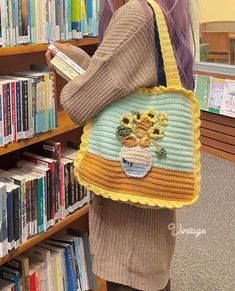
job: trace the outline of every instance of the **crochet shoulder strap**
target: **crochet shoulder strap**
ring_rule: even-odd
[[[157,72],[158,78],[158,86],[171,87],[182,87],[178,70],[175,56],[169,35],[167,26],[164,15],[160,7],[155,0],[148,0],[148,3],[153,13],[154,28],[155,46],[158,62]]]

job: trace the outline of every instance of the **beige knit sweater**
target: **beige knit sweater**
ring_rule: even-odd
[[[166,209],[145,209],[131,205],[117,202],[94,195],[92,201],[89,219],[91,250],[93,257],[93,272],[107,280],[130,286],[136,289],[147,291],[154,291],[163,289],[166,285],[170,275],[170,267],[175,245],[175,238],[168,229],[168,225],[175,222],[175,211]],[[156,65],[153,40],[153,28],[149,28],[145,12],[138,0],[131,0],[115,13],[107,30],[103,41],[92,58],[80,49],[70,46],[63,46],[63,50],[75,61],[86,69],[86,73],[69,82],[63,89],[61,95],[61,103],[75,123],[82,125],[111,102],[141,87],[154,85],[156,81]]]

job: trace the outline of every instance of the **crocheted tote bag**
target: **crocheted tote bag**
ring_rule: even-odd
[[[91,120],[86,123],[78,156],[75,162],[75,175],[81,184],[98,195],[118,201],[129,202],[144,205],[172,208],[177,208],[191,205],[198,199],[200,188],[200,144],[199,139],[200,111],[198,102],[192,91],[187,91],[182,87],[164,16],[159,6],[152,0],[148,0],[149,4],[154,13],[155,40],[158,59],[158,80],[159,86],[154,88],[142,88],[110,104],[101,111]]]

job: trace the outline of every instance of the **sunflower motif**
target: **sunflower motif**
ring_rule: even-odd
[[[160,113],[159,116],[159,120],[160,124],[164,126],[167,125],[168,121],[168,114],[166,113]]]
[[[146,128],[150,128],[153,124],[150,117],[146,115],[145,116],[141,116],[141,119],[139,124],[144,127]]]
[[[155,139],[159,139],[163,137],[164,137],[164,132],[161,126],[157,125],[153,127],[150,129],[150,137]]]
[[[159,159],[166,158],[168,152],[157,142],[165,136],[165,127],[168,123],[168,114],[164,112],[156,113],[158,112],[150,108],[149,110],[142,112],[136,112],[134,111],[130,114],[121,116],[119,125],[117,129],[117,136],[122,144],[128,148],[136,148],[136,150],[142,148],[142,150],[150,150],[146,149],[151,145],[156,149],[154,151],[158,158]]]
[[[121,126],[125,128],[132,128],[133,121],[133,117],[128,115],[123,115],[121,118]]]
[[[149,137],[145,136],[145,137],[140,138],[139,142],[139,146],[142,147],[148,147],[146,146],[150,145],[151,141]]]
[[[135,135],[139,138],[145,137],[146,136],[148,137],[149,135],[148,130],[143,126],[139,125],[135,127],[134,131],[133,131]]]
[[[128,135],[130,136],[123,137],[122,140],[123,144],[128,147],[133,147],[137,145],[138,143],[138,141],[136,137],[132,135]]]
[[[148,116],[148,117],[152,123],[154,123],[158,121],[158,116],[156,111],[152,109],[150,109],[147,111],[142,115],[147,116]]]
[[[140,123],[141,121],[142,114],[138,112],[133,112],[134,120],[135,123]]]

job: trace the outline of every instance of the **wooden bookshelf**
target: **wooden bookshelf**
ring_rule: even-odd
[[[9,47],[0,48],[0,57],[3,56],[7,56],[16,55],[33,53],[40,52],[44,52],[47,50],[48,44],[49,43],[45,43],[45,44],[22,45]],[[99,41],[98,37],[91,37],[87,38],[82,38],[84,39],[65,41],[75,46],[80,46],[78,47],[84,46],[95,45],[99,43]]]
[[[10,254],[0,259],[0,265],[2,265],[8,261],[23,253],[24,252],[37,244],[48,238],[59,231],[68,226],[73,222],[88,213],[89,209],[89,208],[88,204],[87,206],[83,207],[72,214],[71,214],[64,219],[59,222],[45,232],[42,233],[31,238],[27,241],[21,245],[14,251]]]
[[[200,129],[201,137],[200,136],[201,144],[201,149],[202,151],[219,157],[230,161],[235,163],[235,118],[225,116],[218,114],[213,113],[204,111],[201,111],[201,125]],[[197,75],[211,76],[217,78],[228,79],[235,80],[235,76],[228,76],[221,74],[217,74],[199,71],[193,72]]]
[[[72,122],[68,115],[62,110],[58,112],[57,111],[58,123],[58,127],[52,130],[38,135],[31,138],[20,141],[19,142],[6,145],[5,146],[0,148],[0,156],[11,152],[16,151],[28,146],[42,141],[59,135],[67,132],[74,129],[78,128],[79,126]]]

